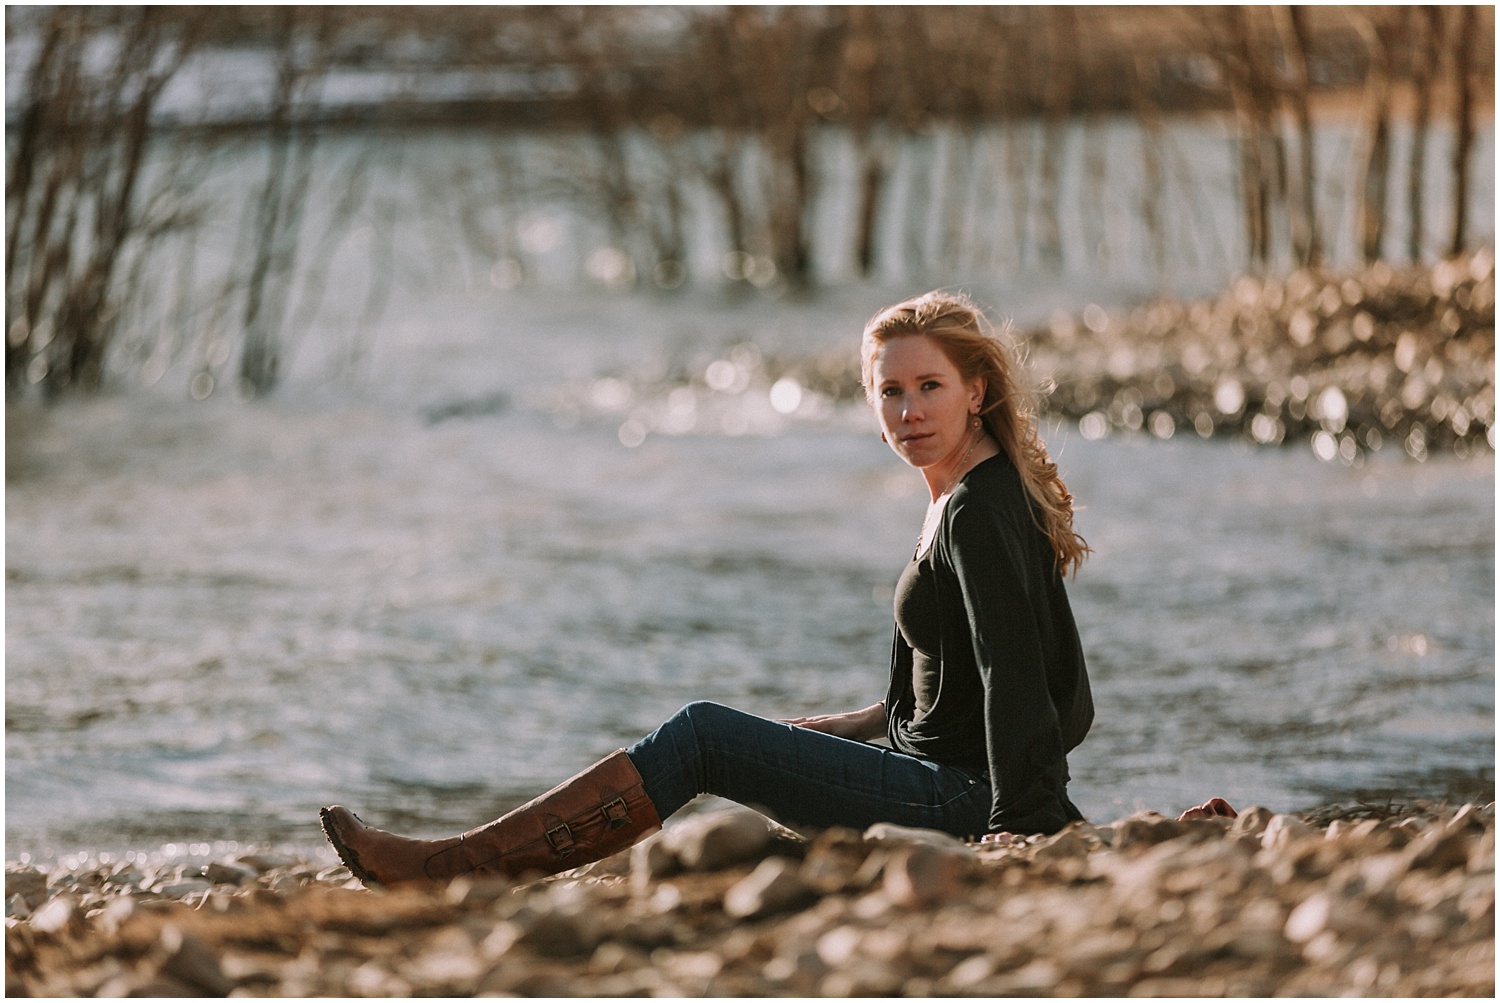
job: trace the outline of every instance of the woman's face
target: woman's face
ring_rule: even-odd
[[[872,359],[871,377],[875,393],[875,409],[886,440],[905,462],[920,469],[961,462],[962,453],[971,446],[970,419],[982,400],[984,390],[982,378],[967,382],[933,339],[921,334],[895,337],[877,346]]]

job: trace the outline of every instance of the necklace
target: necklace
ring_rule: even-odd
[[[965,472],[965,465],[975,449],[984,438],[983,426],[975,415],[975,426],[979,431],[961,459],[950,481],[929,507],[928,514],[918,535],[917,550],[919,556],[924,548],[930,528],[934,522],[934,518],[941,510],[940,502],[951,493]]]

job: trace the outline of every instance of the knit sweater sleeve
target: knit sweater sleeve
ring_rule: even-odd
[[[1069,822],[1066,797],[1067,768],[1058,712],[1050,696],[1039,619],[1042,615],[1037,558],[1027,534],[1033,532],[1028,516],[1000,505],[971,499],[950,508],[947,555],[961,595],[969,642],[983,691],[983,716],[988,765],[993,791],[990,831],[1023,834],[1057,831]]]

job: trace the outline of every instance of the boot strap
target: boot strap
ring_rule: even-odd
[[[576,848],[576,840],[570,826],[564,821],[546,830],[545,834],[549,843],[560,856],[568,857]],[[617,830],[629,824],[629,809],[624,797],[618,797],[598,808],[608,830]]]
[[[576,842],[569,826],[564,822],[546,830],[545,834],[548,841],[556,852],[561,856],[566,857],[574,851]]]
[[[601,806],[601,812],[609,829],[617,830],[628,824],[629,809],[623,797],[619,797]]]

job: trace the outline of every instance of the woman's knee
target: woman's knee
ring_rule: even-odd
[[[743,713],[721,704],[706,700],[698,700],[685,705],[670,718],[668,724],[675,722],[689,726],[695,731],[716,731],[727,721]]]

